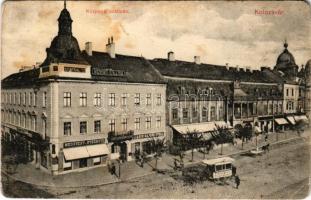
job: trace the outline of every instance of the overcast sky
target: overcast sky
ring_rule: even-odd
[[[289,44],[289,49],[294,56],[298,65],[305,64],[311,57],[311,23],[310,25],[311,15],[310,7],[304,2],[216,2],[116,2],[103,2],[69,1],[67,7],[73,20],[73,34],[78,40],[82,50],[86,41],[93,42],[93,50],[104,51],[108,36],[113,35],[116,42],[116,52],[122,54],[141,56],[148,58],[167,57],[167,51],[175,51],[175,59],[193,61],[193,56],[197,55],[201,57],[201,61],[206,63],[223,65],[228,62],[230,66],[249,66],[254,69],[263,66],[274,66],[278,55],[283,51],[283,42],[286,37]],[[63,7],[63,1],[15,1],[2,4],[2,55],[1,60],[2,78],[17,71],[23,65],[31,66],[37,62],[43,62],[46,55],[45,49],[50,46],[50,42],[58,33],[57,19]],[[129,11],[127,13],[111,14],[89,13],[86,10],[111,10],[116,9]],[[256,15],[254,10],[267,10],[282,11],[282,15]]]

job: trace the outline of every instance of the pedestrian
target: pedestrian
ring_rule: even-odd
[[[235,176],[236,189],[238,189],[238,188],[240,184],[240,180],[239,176]]]
[[[114,163],[112,163],[111,168],[111,173],[112,175],[116,175],[116,168]]]
[[[268,139],[268,135],[266,133],[265,137],[265,141],[269,140]]]

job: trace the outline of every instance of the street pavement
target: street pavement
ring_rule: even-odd
[[[44,187],[67,188],[96,186],[115,183],[149,175],[156,173],[154,170],[155,164],[155,160],[151,160],[142,167],[137,164],[134,161],[130,162],[121,163],[121,176],[111,175],[108,170],[107,166],[95,168],[80,172],[75,172],[57,176],[53,176],[35,168],[32,164],[25,164],[18,165],[17,169],[15,174],[10,175],[13,179],[37,186]],[[228,156],[238,154],[256,148],[255,144],[256,139],[255,137],[250,141],[243,144],[243,149],[242,146],[241,141],[237,141],[237,145],[234,146],[230,144],[222,146],[222,155],[220,145],[208,153],[210,154],[205,155],[206,159],[216,158],[222,156]],[[269,134],[268,141],[269,143],[274,144],[280,143],[285,140],[292,140],[300,137],[295,132],[287,132],[285,133],[273,134]],[[168,154],[164,154],[158,161],[157,167],[159,171],[164,171],[171,170],[174,165],[174,159],[179,157]],[[194,152],[193,162],[191,157],[191,153],[190,151],[185,154],[184,163],[185,165],[189,165],[200,162],[205,157],[201,152]],[[257,139],[258,146],[262,145],[265,139],[260,136]],[[305,136],[311,131],[305,131]],[[116,166],[117,170],[117,175],[119,174],[118,169],[119,166]],[[2,169],[6,168],[2,165]]]

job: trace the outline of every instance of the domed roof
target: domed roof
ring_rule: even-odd
[[[284,49],[285,48],[283,52],[279,55],[277,59],[277,63],[276,63],[277,65],[282,64],[291,64],[295,65],[295,59],[293,55],[289,52],[287,48],[288,46],[288,45],[285,41],[284,45]]]

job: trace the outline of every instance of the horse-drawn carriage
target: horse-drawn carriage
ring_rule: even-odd
[[[233,166],[234,159],[230,157],[223,157],[219,158],[206,160],[202,160],[202,162],[205,166],[206,164],[205,173],[208,179],[213,180],[223,180],[231,178],[233,175],[234,177],[236,173],[236,169],[234,165]]]

